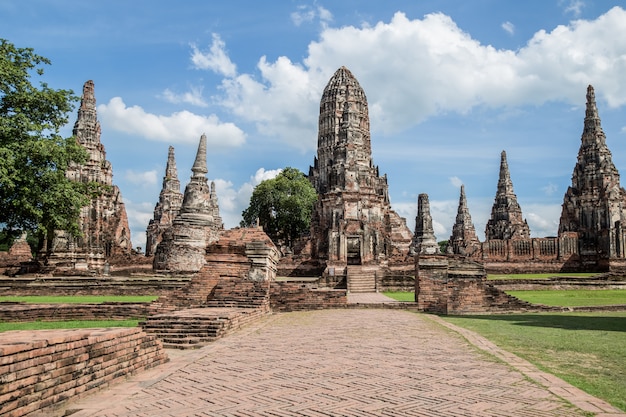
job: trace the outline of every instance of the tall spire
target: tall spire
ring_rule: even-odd
[[[191,170],[193,172],[192,176],[194,177],[205,176],[208,172],[206,159],[207,153],[207,139],[205,134],[202,134],[199,144],[197,152],[195,161]]]
[[[480,244],[468,209],[464,185],[461,185],[459,203],[456,219],[448,245],[448,252],[451,253],[465,255],[469,255],[479,249]]]
[[[417,212],[413,248],[415,253],[425,255],[439,254],[440,250],[433,229],[428,196],[429,195],[423,193],[418,195],[418,210]]]
[[[606,137],[602,129],[593,88],[590,84],[587,89],[584,125],[577,161],[572,174],[572,184],[565,194],[559,226],[559,235],[566,232],[577,232],[584,252],[601,254],[606,257],[625,257],[626,253],[623,242],[623,226],[626,222],[626,194],[620,184],[620,175],[612,160],[612,155],[606,144]]]
[[[174,147],[173,146],[169,146],[168,151],[168,160],[167,158],[165,177],[168,178],[177,178],[177,169],[175,159],[174,151]]]
[[[168,150],[168,155],[162,189],[159,195],[159,200],[155,206],[153,218],[150,221],[146,231],[147,240],[146,243],[146,256],[154,255],[158,243],[162,241],[163,234],[171,225],[173,221],[180,211],[183,199],[183,195],[180,190],[180,182],[178,178],[174,153],[174,149],[171,145]]]
[[[595,94],[593,86],[589,85],[587,89],[586,101],[586,111],[585,115],[583,137],[582,136],[583,141],[596,141],[605,142],[605,135],[601,126],[601,122],[595,100]]]
[[[492,209],[491,218],[487,221],[485,235],[487,240],[507,240],[513,238],[530,238],[530,231],[527,222],[522,217],[522,212],[514,192],[505,151],[503,150],[501,154],[501,158],[499,179],[494,203]]]

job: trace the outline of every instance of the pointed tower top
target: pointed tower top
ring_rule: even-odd
[[[194,164],[192,168],[193,177],[204,176],[208,173],[207,165],[206,161],[207,143],[207,139],[205,134],[202,134],[199,144]]]
[[[513,186],[510,174],[507,158],[506,152],[503,150],[501,153],[501,159],[499,176],[498,189],[502,187],[504,192],[509,193],[513,193]]]
[[[174,147],[173,146],[169,146],[168,151],[168,157],[166,167],[165,177],[168,178],[177,178],[177,169],[175,159],[174,151]]]
[[[425,255],[440,254],[440,249],[435,237],[432,222],[432,218],[430,212],[430,208],[428,194],[423,193],[418,195],[418,214],[417,212],[414,240],[414,247],[415,253]]]
[[[89,80],[84,83],[83,87],[83,91],[81,103],[81,108],[87,107],[95,109],[96,104],[94,83],[93,80]]]

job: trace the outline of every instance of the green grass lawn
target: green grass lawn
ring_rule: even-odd
[[[415,300],[414,296],[414,292],[383,292],[383,295],[387,296],[396,300],[406,302],[414,302]]]
[[[98,328],[115,327],[134,327],[138,326],[139,319],[129,319],[127,320],[95,320],[73,321],[46,321],[24,322],[0,322],[0,332],[16,330],[33,330],[56,329]]]
[[[554,277],[591,277],[597,275],[597,273],[540,273],[532,274],[488,274],[487,279],[490,280],[505,280],[528,279],[539,280],[548,279]]]
[[[551,373],[595,396],[601,398],[626,412],[626,312],[610,312],[606,313],[577,313],[513,314],[474,316],[443,316],[444,320],[479,333],[502,348],[527,360],[543,370]]]
[[[626,290],[622,289],[603,289],[601,290],[530,290],[508,291],[505,292],[520,299],[526,301],[536,304],[541,304],[549,306],[563,306],[567,307],[582,306],[626,305]]]
[[[70,296],[0,296],[0,302],[21,302],[37,304],[55,304],[59,303],[90,304],[97,304],[107,302],[126,302],[131,303],[150,302],[157,299],[159,297],[150,295],[146,296],[107,295],[103,296],[95,295],[72,295]]]

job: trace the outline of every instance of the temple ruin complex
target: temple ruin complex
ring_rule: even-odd
[[[626,213],[626,191],[621,187],[618,171],[612,161],[611,153],[606,144],[606,137],[602,129],[593,87],[588,85],[585,117],[580,149],[572,176],[572,184],[565,192],[557,237],[530,238],[530,232],[514,193],[505,152],[501,155],[500,177],[491,216],[486,227],[486,241],[477,246],[471,233],[464,235],[457,230],[467,229],[468,210],[462,196],[458,213],[467,212],[467,216],[458,215],[449,247],[451,253],[465,255],[483,262],[489,272],[568,272],[579,271],[602,272],[626,272],[626,235],[623,229]]]
[[[88,152],[88,160],[83,164],[71,164],[65,174],[71,180],[85,183],[92,182],[102,186],[100,194],[92,198],[89,205],[81,208],[79,223],[83,235],[75,238],[65,231],[57,231],[53,240],[51,248],[44,248],[48,252],[46,261],[48,265],[55,266],[57,270],[83,270],[102,271],[107,263],[116,257],[130,254],[132,250],[127,214],[120,190],[113,182],[112,164],[106,159],[105,147],[101,142],[101,130],[97,115],[93,81],[89,80],[84,84],[82,98],[73,130],[73,135],[81,146]]]
[[[153,264],[154,269],[158,271],[179,272],[198,272],[205,263],[205,255],[206,249],[209,244],[218,240],[220,232],[223,228],[214,181],[209,185],[206,175],[208,171],[206,162],[207,140],[206,135],[202,134],[192,169],[192,176],[185,189],[182,204],[179,212],[174,219],[171,226],[163,231],[161,241],[156,247]]]

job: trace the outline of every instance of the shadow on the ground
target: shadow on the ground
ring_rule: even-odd
[[[547,314],[508,314],[504,315],[464,315],[459,317],[495,321],[508,321],[515,325],[525,326],[558,328],[569,330],[596,330],[609,331],[626,332],[626,317],[612,316],[590,316]]]

